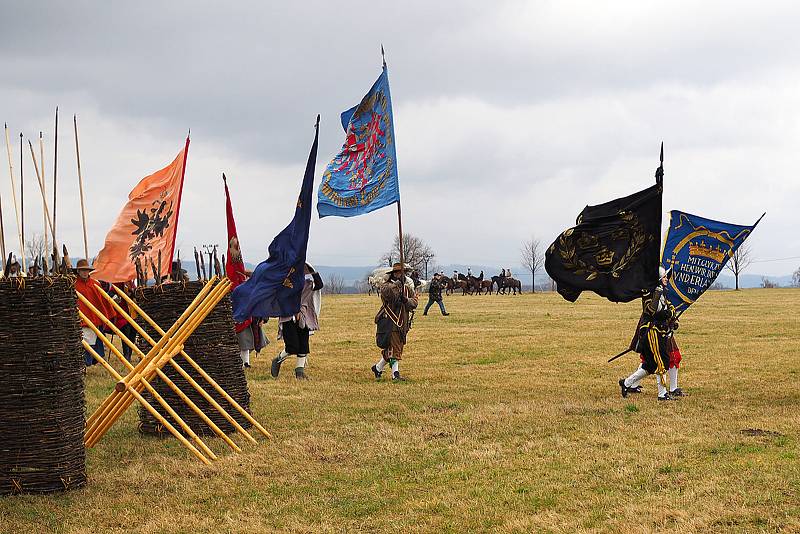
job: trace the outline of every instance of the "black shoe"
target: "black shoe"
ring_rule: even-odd
[[[656,399],[659,401],[673,401],[678,400],[677,397],[672,396],[670,393],[666,393],[664,396],[660,396]]]
[[[276,379],[279,375],[280,369],[284,359],[279,355],[272,360],[271,367],[271,376]]]
[[[669,392],[669,395],[675,397],[684,397],[686,396],[681,389],[679,387]]]
[[[376,380],[380,380],[382,376],[382,371],[379,371],[376,366],[377,365],[373,365],[371,368],[372,372],[374,373],[375,377]]]
[[[427,312],[425,312],[424,311],[423,316],[427,316]]]
[[[295,369],[295,373],[296,379],[301,380],[308,380],[309,378],[305,375],[304,370],[304,368],[300,367],[296,368]]]
[[[449,313],[444,313],[441,315],[445,316],[449,316],[451,314]]]
[[[621,391],[621,395],[623,398],[627,398],[629,390],[628,389],[625,385],[625,380],[624,378],[620,378],[618,382]]]
[[[408,380],[406,378],[401,376],[399,372],[400,371],[394,371],[392,377],[392,381],[396,381],[399,382]]]
[[[629,394],[630,393],[641,393],[642,391],[642,387],[640,384],[639,386],[627,388]]]
[[[249,368],[247,369],[251,368],[251,364],[249,363],[244,363],[243,366],[245,368]]]

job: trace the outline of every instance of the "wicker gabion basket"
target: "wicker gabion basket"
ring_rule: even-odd
[[[249,411],[250,396],[241,361],[232,315],[230,297],[226,296],[188,339],[184,349],[240,406]],[[141,288],[136,291],[136,303],[158,324],[166,330],[172,325],[190,304],[202,288],[202,283],[197,281]],[[194,403],[222,430],[228,434],[236,429],[181,376],[169,364],[162,369]],[[199,435],[212,435],[213,431],[165,384],[159,379],[154,379],[152,383],[155,388],[186,423]],[[244,428],[253,426],[217,392],[213,390],[201,376],[178,355],[175,360],[195,380]],[[167,430],[146,411],[139,408],[139,431],[146,434],[166,435]],[[161,406],[148,394],[146,398],[161,414],[178,428],[178,426]],[[147,353],[151,346],[139,339],[137,343],[143,352]],[[160,338],[151,328],[145,327],[149,334],[156,340]],[[140,321],[143,328],[146,322]]]
[[[0,279],[0,375],[2,382],[0,389],[0,494],[54,492],[80,487],[86,484],[85,449],[84,442],[85,410],[83,373],[85,366],[73,279],[65,277],[14,279]]]

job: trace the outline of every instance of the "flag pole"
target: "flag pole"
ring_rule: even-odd
[[[45,200],[46,196],[46,191],[43,189],[42,193],[44,210],[44,218],[43,222],[44,226],[44,251],[45,257],[49,252],[50,248],[49,247],[49,217]],[[45,168],[43,134],[40,130],[39,140],[40,156],[40,173],[36,175],[39,179],[40,187],[44,187]]]
[[[84,197],[84,191],[80,160],[77,121],[76,114],[73,117],[75,140],[77,168],[79,183],[80,200],[81,208],[83,230],[84,250],[85,253],[84,258],[89,262],[86,216]]]
[[[402,216],[401,203],[398,194],[397,207],[398,220],[399,242],[399,251],[401,267],[405,273],[405,267],[404,246],[403,239]],[[387,68],[385,57],[385,52],[383,44],[381,44],[382,68],[385,69]]]
[[[44,177],[43,172],[40,172],[32,144],[29,139],[29,146],[34,166],[42,197],[43,205],[43,215],[46,221],[46,223],[52,226],[52,222],[49,211],[49,208],[47,204],[45,191],[44,188]],[[47,231],[47,225],[44,230]],[[48,251],[45,248],[45,253]]]
[[[0,196],[0,254],[2,254],[3,261],[2,259],[3,264],[5,264],[6,253],[5,249],[4,230],[3,218],[2,209],[2,199]],[[0,277],[2,277],[2,273],[3,269],[0,269]]]
[[[20,251],[22,250],[22,237],[20,231],[20,224],[19,209],[17,201],[16,188],[13,170],[13,157],[12,146],[10,142],[9,131],[7,124],[5,124],[5,136],[11,185],[12,196],[15,212],[15,217],[17,225],[17,232],[19,241]]]
[[[397,206],[398,221],[399,233],[399,249],[401,268],[405,269],[404,249],[403,238],[402,218],[401,205],[399,198],[398,197]]]
[[[20,132],[20,198],[21,232],[21,239],[22,243],[21,250],[22,261],[21,268],[21,272],[22,276],[26,276],[27,270],[26,260],[25,241],[24,196],[24,180],[23,157],[23,134]]]
[[[57,214],[57,163],[58,141],[58,107],[56,107],[55,114],[54,152],[53,181],[53,202],[52,225],[52,236],[53,248],[55,252],[56,260],[58,255],[57,246],[56,228]]]
[[[182,194],[185,177],[186,165],[190,140],[190,131],[189,129],[185,144],[181,178],[178,194],[177,203],[177,207],[175,213],[175,221],[174,223],[175,227],[169,258],[167,265],[167,274],[171,274],[172,270],[172,264],[177,236],[180,210],[182,198]]]

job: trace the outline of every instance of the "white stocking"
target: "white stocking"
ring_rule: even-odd
[[[648,375],[647,371],[641,367],[640,367],[623,382],[626,387],[633,387],[633,383],[638,385],[644,377]]]
[[[678,367],[672,367],[668,369],[670,386],[668,390],[673,391],[678,388]]]

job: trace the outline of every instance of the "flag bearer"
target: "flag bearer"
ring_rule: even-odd
[[[660,279],[655,288],[642,297],[643,311],[638,330],[638,351],[644,360],[638,369],[627,378],[618,380],[622,396],[626,397],[639,383],[647,375],[655,373],[657,381],[658,401],[672,400],[677,398],[669,394],[667,377],[670,359],[669,350],[669,338],[672,328],[672,324],[675,320],[675,309],[666,299],[665,290],[668,279],[668,272],[661,267],[659,269]]]
[[[284,339],[285,347],[272,361],[271,368],[271,374],[274,378],[278,377],[282,363],[291,355],[296,356],[295,377],[300,380],[308,379],[304,371],[309,351],[309,337],[311,332],[319,329],[318,317],[319,311],[319,292],[324,285],[320,275],[313,268],[310,264],[306,263],[304,268],[305,280],[301,295],[301,304],[300,311],[295,315],[280,318],[278,339]]]
[[[411,321],[411,311],[417,307],[418,301],[412,281],[405,275],[409,268],[407,264],[395,263],[392,270],[388,272],[389,278],[380,288],[380,294],[382,301],[382,305],[375,319],[377,327],[376,342],[381,350],[381,358],[371,369],[376,379],[380,379],[387,363],[391,366],[393,382],[406,380],[400,375],[399,366]]]

